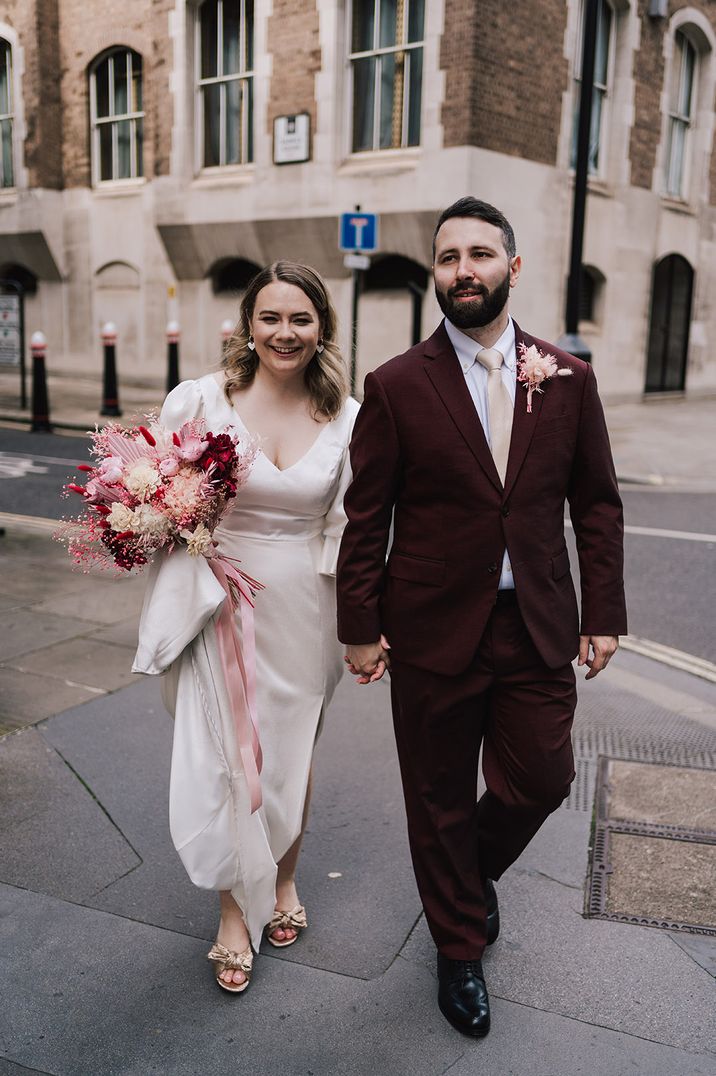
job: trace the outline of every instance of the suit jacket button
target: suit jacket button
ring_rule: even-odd
[[[493,563],[489,566],[488,566],[487,570],[489,574],[493,574],[497,571],[498,567],[497,563]]]
[[[501,513],[504,518],[507,518],[510,514],[510,510],[508,506],[503,506],[501,509]]]

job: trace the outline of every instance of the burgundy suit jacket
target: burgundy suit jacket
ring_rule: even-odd
[[[627,632],[623,580],[623,515],[607,432],[592,367],[515,326],[516,343],[535,344],[573,372],[571,377],[552,377],[532,399],[532,413],[527,412],[527,390],[518,381],[506,480],[503,488],[456,354],[442,323],[431,337],[366,376],[364,401],[357,418],[350,450],[354,478],[344,500],[348,519],[341,546],[337,578],[339,639],[352,644],[375,642],[385,633],[395,659],[451,676],[462,672],[472,660],[495,602],[505,546],[509,553],[519,607],[534,644],[547,665],[557,669],[577,655],[580,634],[618,635]],[[568,504],[577,542],[581,585],[581,628],[564,535],[565,500]],[[394,540],[385,563],[392,519]]]

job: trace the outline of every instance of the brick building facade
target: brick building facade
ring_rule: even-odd
[[[240,291],[254,268],[282,256],[308,261],[328,278],[348,346],[352,284],[337,245],[338,215],[357,206],[380,213],[380,242],[361,297],[359,316],[359,375],[410,344],[417,318],[426,334],[440,317],[428,281],[432,227],[440,208],[468,192],[500,205],[514,223],[525,269],[512,303],[517,320],[540,336],[556,339],[562,331],[571,220],[574,113],[579,86],[583,0],[480,0],[260,0],[127,0],[113,8],[94,0],[6,0],[0,12],[0,274],[25,283],[26,328],[46,332],[52,368],[70,376],[100,371],[99,327],[108,319],[117,323],[119,378],[160,384],[164,375],[164,326],[170,317],[182,323],[182,376],[195,376],[217,362],[222,321],[235,318]],[[716,390],[716,303],[716,155],[713,144],[716,73],[716,11],[713,0],[669,0],[663,15],[658,0],[600,0],[581,327],[605,395],[636,398],[646,390]],[[306,162],[277,164],[274,120],[306,113],[310,127]]]

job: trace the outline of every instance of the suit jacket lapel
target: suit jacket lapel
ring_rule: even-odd
[[[488,478],[499,491],[503,488],[478,415],[466,384],[462,369],[442,322],[435,333],[425,343],[425,353],[429,360],[425,364],[426,372],[456,426]]]
[[[522,383],[518,381],[516,385],[515,403],[512,429],[505,484],[505,496],[510,493],[518,476],[536,428],[542,405],[542,393],[534,392],[532,396],[532,413],[527,413],[527,393]],[[532,338],[523,333],[518,325],[514,323],[518,364],[520,360],[519,346],[523,343],[529,347],[533,342]]]

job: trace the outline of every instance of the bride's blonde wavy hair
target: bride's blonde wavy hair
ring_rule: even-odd
[[[229,403],[234,390],[244,388],[252,383],[260,361],[255,351],[248,347],[251,336],[251,323],[257,297],[262,288],[275,281],[282,281],[300,288],[313,305],[319,317],[321,341],[324,349],[321,353],[315,352],[304,372],[305,383],[316,414],[331,420],[337,416],[348,394],[348,385],[345,364],[336,341],[337,323],[336,314],[324,282],[316,271],[304,264],[281,260],[263,268],[250,282],[241,302],[239,320],[225,346],[222,364],[226,372],[224,392]]]

